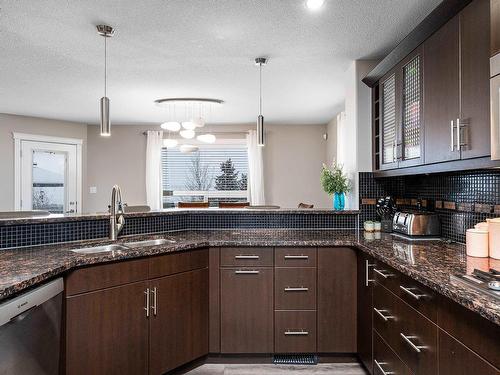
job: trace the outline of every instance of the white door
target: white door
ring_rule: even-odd
[[[71,144],[21,140],[20,145],[21,152],[20,169],[20,186],[21,190],[19,206],[21,210],[44,210],[54,213],[75,213],[79,212],[78,197],[78,172],[77,145]]]

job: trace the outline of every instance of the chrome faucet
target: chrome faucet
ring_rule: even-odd
[[[120,232],[123,228],[125,221],[123,213],[123,206],[120,187],[118,185],[114,185],[112,189],[110,211],[110,223],[109,236],[110,240],[116,240]]]

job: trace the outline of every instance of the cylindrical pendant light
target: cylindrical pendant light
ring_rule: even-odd
[[[264,125],[264,118],[262,114],[262,66],[267,64],[267,58],[261,57],[255,58],[255,64],[259,66],[259,115],[257,121],[257,130],[258,146],[265,146]]]
[[[100,100],[100,136],[111,136],[110,108],[110,102],[107,96],[107,38],[114,36],[114,30],[111,26],[103,25],[98,25],[96,26],[98,34],[104,37],[104,96]]]

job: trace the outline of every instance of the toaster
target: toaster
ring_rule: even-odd
[[[400,233],[409,236],[439,236],[441,233],[441,226],[439,217],[436,213],[421,211],[397,211],[393,218],[393,232]]]

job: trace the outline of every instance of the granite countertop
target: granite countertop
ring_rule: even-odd
[[[108,243],[111,241],[88,241],[4,250],[0,250],[0,301],[76,267],[87,265],[199,248],[210,246],[314,246],[322,247],[331,246],[345,246],[357,248],[382,261],[436,291],[495,323],[500,325],[500,303],[493,298],[451,282],[449,275],[470,272],[475,268],[486,270],[490,268],[500,269],[500,260],[466,257],[464,245],[435,241],[419,242],[415,244],[384,233],[376,240],[372,235],[352,230],[276,230],[254,229],[246,230],[183,231],[154,235],[132,236],[120,239],[117,243],[154,238],[167,238],[175,240],[175,243],[152,247],[146,247],[127,250],[114,255],[106,254],[81,255],[68,250],[77,248]],[[408,258],[406,251],[410,248],[414,257]]]

